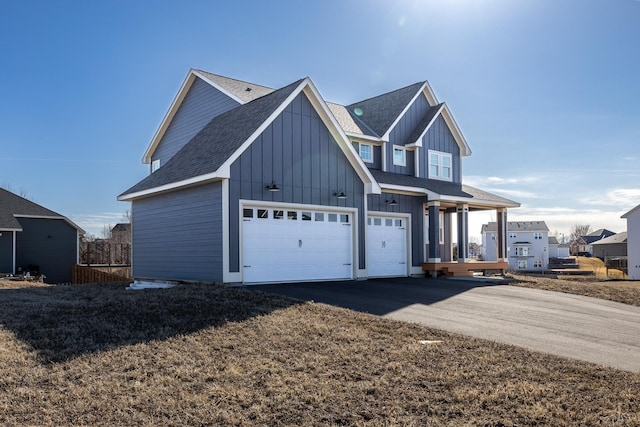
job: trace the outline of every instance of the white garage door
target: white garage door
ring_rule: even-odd
[[[406,218],[399,218],[369,216],[367,220],[367,256],[368,273],[369,277],[390,277],[407,276]]]
[[[244,283],[269,282],[283,282],[316,280],[349,279],[353,277],[352,256],[352,224],[353,218],[351,213],[332,212],[298,209],[292,209],[245,207],[243,211],[242,233],[243,277]]]

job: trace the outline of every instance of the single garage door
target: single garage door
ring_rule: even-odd
[[[242,234],[243,274],[243,283],[270,282],[284,282],[318,280],[349,279],[353,278],[352,253],[353,232],[352,227],[353,218],[351,213],[298,209],[250,207],[243,208]]]
[[[375,216],[369,215],[367,221],[367,256],[368,273],[369,277],[390,277],[407,276],[406,219],[401,217],[389,217]]]

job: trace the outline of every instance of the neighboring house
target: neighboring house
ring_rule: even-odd
[[[78,247],[79,237],[84,231],[67,218],[63,216],[4,189],[0,188],[0,273],[15,274],[21,271],[38,271],[46,277],[44,281],[48,283],[71,283],[73,265],[78,263]]]
[[[457,266],[468,261],[468,215],[476,210],[494,210],[501,224],[498,260],[506,266],[506,210],[520,204],[462,184],[462,159],[472,153],[447,105],[439,101],[426,81],[345,106],[326,102],[308,77],[276,90],[196,70],[190,71],[144,155],[143,162],[149,165],[150,174],[117,198],[131,203],[132,223],[132,275],[138,280],[252,283],[406,276],[443,271],[444,264],[453,260],[452,248],[457,244]],[[457,242],[453,242],[453,216],[457,217]]]
[[[118,223],[111,229],[110,234],[110,238],[113,243],[122,244],[129,244],[131,241],[131,223]]]
[[[627,220],[627,256],[628,278],[630,280],[640,280],[640,204],[621,216]]]
[[[627,232],[621,232],[602,239],[592,243],[592,255],[603,260],[607,257],[620,257],[618,256],[627,257]]]
[[[558,239],[554,236],[549,236],[549,258],[566,258],[570,256],[570,248],[568,244],[564,243],[559,243]]]
[[[614,235],[616,233],[606,229],[599,229],[589,234],[580,237],[577,242],[577,251],[576,255],[593,255],[593,243],[610,236]]]
[[[548,268],[549,262],[549,239],[548,234],[549,230],[544,221],[516,221],[518,222],[507,222],[508,242],[508,252],[509,268],[513,270],[543,270]],[[491,222],[482,226],[483,254],[484,259],[488,261],[493,260],[494,249],[496,244],[497,234],[497,222]]]

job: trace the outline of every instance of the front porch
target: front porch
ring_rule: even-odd
[[[460,277],[472,277],[474,272],[482,272],[484,276],[491,272],[496,272],[503,274],[507,270],[509,265],[508,261],[470,261],[466,262],[426,262],[422,264],[422,270],[436,278],[439,272],[447,276]]]

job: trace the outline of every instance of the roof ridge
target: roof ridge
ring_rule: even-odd
[[[347,105],[346,107],[349,107],[358,104],[373,100],[393,93],[396,92],[407,89],[412,86],[418,85],[418,84],[422,86],[428,81],[426,79],[425,81],[413,83],[394,90],[389,91],[372,97],[357,101]]]
[[[212,76],[226,79],[241,83],[245,83],[251,85],[261,87],[266,89],[275,90],[273,91],[278,90],[271,87],[260,84],[255,83],[226,76],[214,73],[209,72],[204,70],[193,68],[194,71],[206,74]]]

